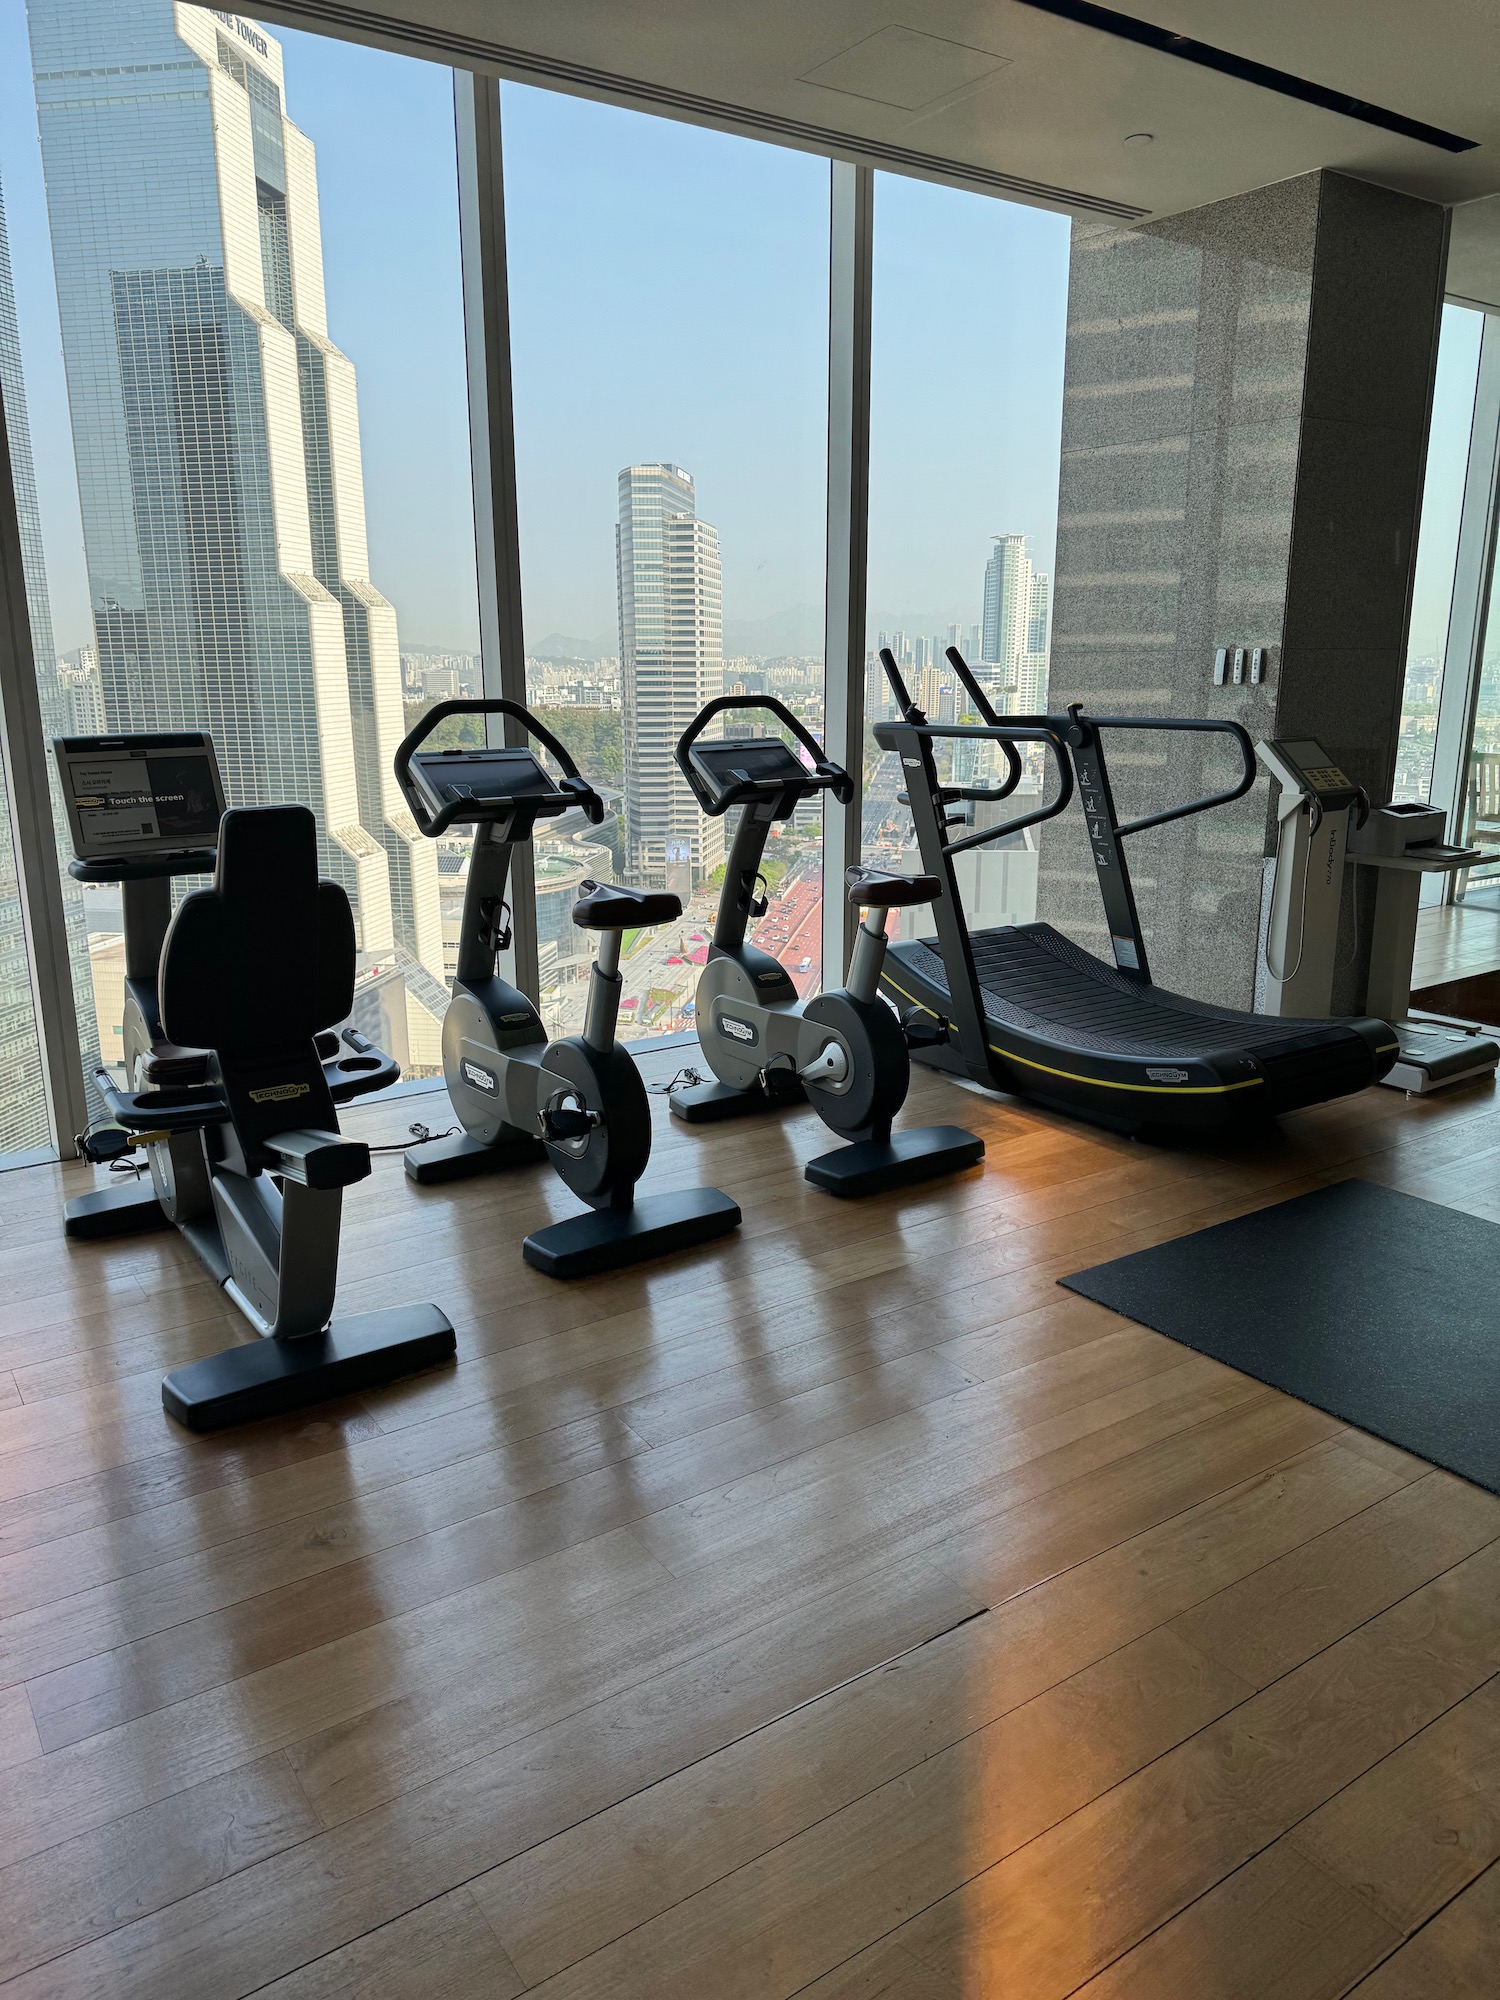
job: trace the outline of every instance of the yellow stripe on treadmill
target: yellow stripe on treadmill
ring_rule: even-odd
[[[1148,1094],[1182,1095],[1223,1094],[1260,1086],[1266,1080],[1258,1077],[1237,1083],[1203,1086],[1144,1085],[1109,1080],[1052,1067],[1018,1055],[991,1042],[989,1049],[1004,1059],[1084,1085]],[[882,971],[882,979],[921,1011],[929,1012],[935,1020],[941,1018],[935,1011],[912,995],[886,972]]]

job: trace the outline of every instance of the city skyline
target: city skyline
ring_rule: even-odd
[[[557,632],[593,640],[615,626],[611,479],[618,465],[657,457],[693,466],[701,507],[722,533],[730,627],[775,623],[764,643],[730,645],[731,652],[800,652],[822,642],[828,162],[520,85],[504,88],[514,358],[527,392],[516,400],[527,647]],[[436,650],[478,646],[449,75],[433,65],[278,28],[301,126],[318,145],[329,311],[360,374],[371,564],[411,641]],[[922,351],[935,339],[962,341],[966,410],[945,422],[930,400],[882,409],[872,445],[872,602],[880,619],[941,629],[966,591],[956,545],[995,512],[1027,530],[1043,567],[1057,480],[1045,408],[1040,436],[1028,404],[1059,401],[1068,224],[1056,215],[879,176],[879,366],[933,372]],[[0,1],[0,144],[24,178],[23,334],[49,444],[67,439],[45,230],[22,0]],[[45,461],[43,506],[63,651],[90,638],[76,522],[55,463]],[[674,269],[674,297],[699,337],[656,343],[645,295],[651,270]],[[921,468],[923,562],[907,564],[911,508],[903,498],[887,526],[880,495],[901,495]],[[964,272],[961,327],[937,310],[947,272]],[[900,303],[908,292],[933,303],[910,325]],[[384,132],[401,127],[400,170]]]

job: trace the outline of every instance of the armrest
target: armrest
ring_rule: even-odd
[[[185,1086],[122,1092],[105,1068],[96,1070],[95,1082],[115,1122],[131,1132],[171,1132],[191,1130],[230,1118],[227,1100],[217,1085]]]
[[[267,1138],[261,1143],[277,1159],[272,1171],[291,1181],[316,1189],[339,1189],[366,1178],[372,1169],[368,1145],[344,1139],[337,1133],[313,1130],[292,1130]]]
[[[343,1031],[342,1041],[352,1053],[340,1054],[338,1041],[329,1037],[335,1043],[331,1052],[323,1048],[323,1037],[318,1037],[318,1049],[323,1062],[324,1075],[334,1102],[340,1104],[362,1095],[385,1089],[400,1081],[401,1069],[395,1060],[351,1027]]]

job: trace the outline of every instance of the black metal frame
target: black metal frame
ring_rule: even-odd
[[[904,801],[910,810],[924,867],[943,882],[943,894],[932,910],[947,976],[952,1020],[966,1068],[981,1077],[992,1069],[971,939],[953,867],[955,855],[1059,816],[1078,790],[1118,971],[1143,986],[1152,982],[1123,842],[1134,834],[1232,802],[1249,791],[1257,776],[1253,744],[1241,724],[1228,720],[1084,715],[1081,703],[1070,704],[1066,714],[1000,718],[956,647],[946,653],[977,711],[987,718],[984,725],[931,725],[915,703],[888,648],[879,657],[901,709],[901,720],[877,722],[874,733],[883,748],[898,752],[908,776]],[[1109,728],[1228,735],[1239,745],[1243,769],[1234,786],[1122,824],[1116,811],[1101,732]],[[1051,747],[1058,761],[1058,797],[1035,811],[954,840],[947,807],[959,801],[1004,799],[1014,791],[1022,768],[1013,744],[1039,741]],[[980,738],[1006,745],[1011,769],[999,788],[965,788],[939,784],[932,745],[938,740]]]
[[[730,846],[712,942],[718,951],[733,954],[746,949],[746,934],[751,917],[763,913],[765,904],[756,894],[765,847],[773,822],[790,818],[800,803],[818,792],[830,792],[843,805],[854,798],[855,784],[849,773],[831,758],[797,717],[773,696],[721,696],[708,702],[683,733],[676,746],[674,757],[702,810],[710,817],[722,817],[736,805],[743,806]],[[784,784],[755,780],[734,784],[715,796],[692,760],[692,749],[713,717],[728,710],[766,710],[791,733],[814,760],[814,767]]]
[[[901,720],[876,722],[873,733],[881,747],[898,753],[907,779],[904,798],[911,813],[924,868],[942,882],[942,893],[932,906],[942,959],[948,972],[949,1020],[956,1033],[964,1068],[977,1077],[989,1076],[992,1067],[972,943],[953,866],[956,854],[1005,837],[1060,815],[1071,801],[1075,782],[1063,739],[1051,718],[1009,719],[981,725],[931,724],[912,700],[889,648],[879,654],[902,711]],[[1023,770],[1014,743],[1037,741],[1050,746],[1057,761],[1059,784],[1057,798],[1034,811],[955,840],[949,839],[949,827],[968,822],[949,819],[948,806],[961,801],[1002,799],[1013,792]],[[1013,768],[1000,788],[957,788],[939,783],[933,746],[938,741],[976,738],[1008,746]],[[980,693],[979,712],[995,713]]]
[[[569,750],[521,704],[504,698],[446,700],[427,712],[403,739],[395,754],[394,773],[422,834],[434,838],[456,821],[479,824],[478,816],[465,815],[465,801],[455,801],[433,816],[413,786],[410,769],[414,754],[445,720],[454,715],[502,715],[516,721],[556,759],[564,774],[556,799],[528,799],[487,815],[488,820],[498,820],[508,813],[529,812],[525,834],[537,816],[554,817],[575,806],[585,811],[592,824],[602,823],[605,806],[588,780],[583,778]],[[487,745],[477,745],[463,754],[483,755]]]

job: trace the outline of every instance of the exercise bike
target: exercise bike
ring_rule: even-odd
[[[671,921],[683,913],[678,896],[585,880],[571,916],[578,927],[600,933],[581,1034],[550,1043],[536,1006],[498,973],[498,958],[511,939],[506,892],[513,848],[532,840],[535,822],[578,808],[596,825],[604,816],[603,802],[560,742],[519,704],[499,699],[440,702],[406,737],[395,756],[395,775],[421,832],[435,839],[454,826],[474,827],[452,997],[443,1025],[444,1077],[463,1134],[410,1148],[405,1171],[420,1185],[506,1170],[546,1157],[590,1211],[535,1232],[522,1244],[525,1261],[552,1277],[575,1278],[665,1254],[721,1236],[739,1225],[742,1212],[729,1196],[710,1186],[634,1198],[651,1151],[651,1107],[638,1069],[615,1039],[622,985],[618,969],[623,932]],[[564,775],[555,782],[528,746],[423,751],[421,745],[453,715],[508,715],[553,756]]]
[[[674,1091],[669,1108],[687,1123],[711,1122],[806,1099],[846,1145],[807,1162],[805,1178],[829,1192],[852,1197],[886,1191],[970,1167],[983,1158],[984,1142],[964,1129],[945,1125],[891,1132],[909,1090],[910,1069],[905,1031],[878,991],[885,954],[888,910],[929,903],[942,892],[936,878],[856,865],[845,873],[848,900],[862,912],[845,987],[802,1000],[783,965],[745,939],[749,921],[767,908],[758,886],[766,843],[773,824],[788,820],[803,801],[826,791],[845,804],[853,797],[853,781],[782,704],[769,696],[724,696],[707,703],[675,748],[677,762],[703,811],[712,818],[742,807],[728,859],[712,942],[696,991],[695,1011],[700,1047],[717,1081]],[[721,712],[746,709],[766,710],[792,733],[810,762],[775,735],[703,740],[704,728]]]
[[[262,1338],[170,1371],[162,1384],[163,1407],[186,1427],[201,1431],[264,1417],[389,1381],[454,1355],[455,1332],[436,1305],[410,1305],[330,1320],[337,1278],[342,1192],[371,1173],[369,1147],[339,1135],[335,1105],[397,1082],[400,1066],[355,1031],[329,1032],[353,1006],[356,935],[344,890],[318,878],[315,819],[304,806],[285,805],[226,811],[212,740],[202,733],[61,739],[55,745],[76,850],[70,871],[83,882],[118,884],[122,892],[126,973],[122,1037],[127,1089],[101,1068],[95,1081],[114,1121],[83,1136],[84,1156],[100,1165],[143,1147],[151,1178],[78,1196],[64,1208],[67,1236],[102,1240],[171,1222]],[[172,916],[170,880],[213,870],[213,887],[190,893]]]

